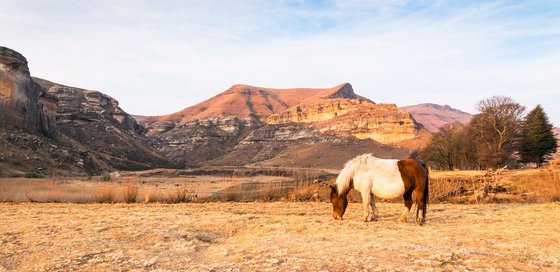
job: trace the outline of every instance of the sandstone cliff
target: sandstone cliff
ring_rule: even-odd
[[[414,138],[417,132],[416,125],[408,112],[397,108],[395,104],[374,104],[368,101],[353,99],[321,99],[323,100],[302,103],[291,108],[283,112],[269,116],[266,120],[266,124],[309,123],[314,123],[316,128],[321,132],[332,135],[351,135],[359,139],[371,139],[384,144],[394,143]]]
[[[429,103],[425,103],[423,104],[413,105],[400,108],[409,112],[417,122],[421,124],[424,128],[433,133],[439,132],[439,128],[447,124],[458,122],[464,124],[468,123],[471,119],[473,115],[453,108],[448,105],[441,105]]]

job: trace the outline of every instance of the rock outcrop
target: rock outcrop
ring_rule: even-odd
[[[31,79],[27,62],[24,56],[15,51],[5,47],[0,47],[0,128],[9,129],[18,129],[30,133],[39,133],[52,138],[56,131],[55,123],[56,103],[56,99],[49,96]]]
[[[59,136],[57,138],[62,142],[71,143],[78,150],[91,154],[100,161],[100,171],[108,171],[114,169],[130,170],[139,169],[146,169],[171,164],[158,152],[151,148],[144,136],[145,130],[135,119],[119,107],[118,101],[111,97],[100,92],[61,85],[41,79],[36,79],[44,88],[48,88],[47,93],[58,100],[56,118],[57,127]]]
[[[429,103],[424,103],[426,104],[421,104],[403,107],[401,109],[408,111],[412,115],[416,122],[420,124],[427,130],[433,133],[438,132],[441,127],[447,124],[458,122],[463,124],[467,124],[471,119],[473,115],[453,108],[448,105],[441,105]]]

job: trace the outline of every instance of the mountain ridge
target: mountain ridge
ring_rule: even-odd
[[[185,123],[192,120],[211,117],[226,116],[234,116],[240,119],[252,119],[255,121],[262,121],[262,119],[277,112],[282,111],[294,105],[307,100],[335,98],[337,97],[346,98],[358,98],[353,92],[352,87],[349,83],[343,83],[331,88],[293,88],[283,89],[260,87],[244,84],[236,84],[224,91],[208,99],[194,105],[185,108],[179,112],[158,116],[144,116],[141,121],[148,123],[162,121],[166,122]]]

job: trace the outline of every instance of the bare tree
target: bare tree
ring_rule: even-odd
[[[517,138],[518,140],[523,114],[526,108],[508,97],[502,96],[493,96],[493,97],[483,100],[478,103],[479,114],[475,115],[470,124],[475,133],[476,140],[478,145],[478,157],[484,166],[494,168],[508,163],[511,156],[515,150],[515,145]]]

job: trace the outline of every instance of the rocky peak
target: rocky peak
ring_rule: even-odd
[[[0,65],[3,65],[2,69],[6,71],[16,71],[21,73],[21,74],[29,76],[28,62],[25,57],[21,54],[11,49],[4,47],[0,46]]]
[[[357,99],[357,97],[350,83],[343,83],[333,88],[335,91],[330,95],[325,98],[327,98],[331,99],[336,98],[342,98]]]

